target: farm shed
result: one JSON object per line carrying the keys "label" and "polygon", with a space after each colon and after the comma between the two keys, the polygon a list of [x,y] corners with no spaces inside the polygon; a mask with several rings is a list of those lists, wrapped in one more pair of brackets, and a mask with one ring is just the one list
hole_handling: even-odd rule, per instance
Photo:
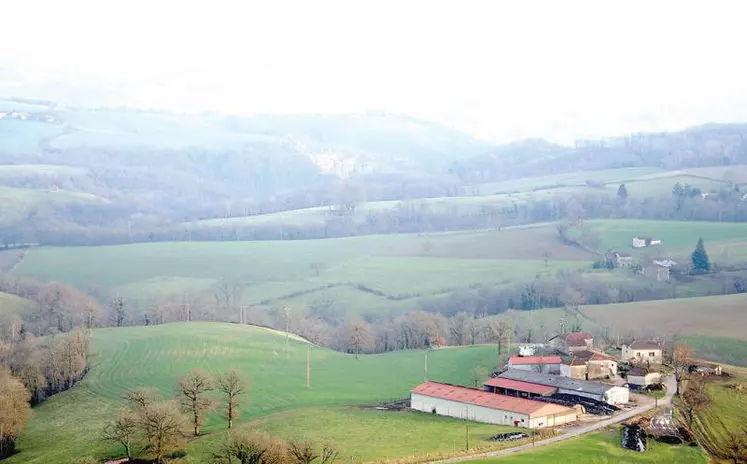
{"label": "farm shed", "polygon": [[528,370],[536,372],[551,373],[557,374],[560,373],[560,367],[562,360],[560,356],[511,356],[507,365],[511,368],[522,370]]}
{"label": "farm shed", "polygon": [[641,367],[634,367],[628,372],[627,379],[629,385],[639,387],[644,387],[661,382],[661,373],[657,372],[649,372],[648,369]]}
{"label": "farm shed", "polygon": [[500,378],[515,380],[528,383],[558,388],[557,394],[568,394],[592,399],[614,405],[619,404],[623,404],[629,402],[629,388],[614,386],[591,381],[573,379],[561,376],[548,374],[544,374],[533,372],[510,369],[497,376]]}
{"label": "farm shed", "polygon": [[528,428],[536,428],[556,426],[576,421],[577,415],[576,410],[559,405],[487,392],[482,390],[435,382],[427,382],[420,385],[411,391],[411,409],[446,416],[486,423],[504,425],[516,425]]}
{"label": "farm shed", "polygon": [[618,373],[618,363],[616,357],[594,350],[581,350],[573,353],[572,357],[568,362],[561,365],[560,374],[566,377],[577,379],[587,380],[611,378],[615,378]]}
{"label": "farm shed", "polygon": [[489,380],[483,384],[484,389],[488,392],[520,397],[531,398],[539,396],[549,396],[557,393],[557,388],[534,384],[497,377]]}

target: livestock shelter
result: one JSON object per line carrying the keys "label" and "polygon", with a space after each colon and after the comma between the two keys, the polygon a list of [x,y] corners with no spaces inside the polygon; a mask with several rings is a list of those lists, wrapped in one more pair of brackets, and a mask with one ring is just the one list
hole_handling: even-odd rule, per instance
{"label": "livestock shelter", "polygon": [[522,370],[530,370],[536,372],[559,374],[562,361],[561,356],[510,356],[508,364],[510,368]]}
{"label": "livestock shelter", "polygon": [[497,377],[489,380],[483,384],[485,390],[492,393],[496,393],[519,397],[530,398],[541,396],[550,396],[557,393],[557,388],[534,384]]}
{"label": "livestock shelter", "polygon": [[435,414],[486,423],[502,425],[514,425],[529,428],[537,428],[557,426],[576,421],[577,413],[575,409],[555,404],[493,393],[482,390],[448,384],[428,381],[411,390],[411,409]]}
{"label": "livestock shelter", "polygon": [[513,369],[508,369],[497,377],[507,379],[533,384],[554,387],[558,389],[557,393],[574,395],[604,402],[613,405],[629,403],[629,389],[625,387],[621,387],[590,381],[573,379],[561,376]]}

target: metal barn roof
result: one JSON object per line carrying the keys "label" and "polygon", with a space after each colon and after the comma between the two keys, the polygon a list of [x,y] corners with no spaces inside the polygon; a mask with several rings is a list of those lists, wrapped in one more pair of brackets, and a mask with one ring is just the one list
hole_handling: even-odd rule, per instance
{"label": "metal barn roof", "polygon": [[562,360],[560,356],[511,356],[508,362],[512,365],[530,365],[561,364]]}
{"label": "metal barn roof", "polygon": [[615,386],[612,386],[590,381],[572,379],[570,378],[557,375],[545,374],[522,370],[508,369],[497,377],[508,379],[548,386],[556,387],[562,389],[601,395]]}
{"label": "metal barn roof", "polygon": [[412,393],[490,408],[524,414],[530,417],[539,417],[562,413],[570,413],[575,410],[559,405],[487,392],[486,391],[437,382],[425,382],[412,390]]}
{"label": "metal barn roof", "polygon": [[484,385],[494,387],[507,389],[543,395],[550,395],[556,392],[557,388],[553,387],[518,381],[497,377],[491,379],[484,383]]}

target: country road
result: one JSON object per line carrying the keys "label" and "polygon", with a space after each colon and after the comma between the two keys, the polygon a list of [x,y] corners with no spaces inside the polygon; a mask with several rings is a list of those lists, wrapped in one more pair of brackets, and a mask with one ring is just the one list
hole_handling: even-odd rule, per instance
{"label": "country road", "polygon": [[[625,421],[631,418],[644,413],[656,407],[655,402],[651,402],[602,421],[587,425],[569,428],[559,435],[539,441],[511,448],[479,454],[436,461],[432,461],[426,464],[447,464],[468,461],[483,458],[507,455],[531,450],[535,448],[559,442],[591,432]],[[658,406],[671,404],[671,401],[676,390],[676,382],[673,376],[669,376],[665,378],[666,388],[666,396],[658,401]]]}

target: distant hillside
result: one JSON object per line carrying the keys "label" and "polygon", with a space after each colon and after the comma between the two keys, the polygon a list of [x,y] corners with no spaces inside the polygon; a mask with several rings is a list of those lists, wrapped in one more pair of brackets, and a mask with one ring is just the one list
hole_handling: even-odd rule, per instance
{"label": "distant hillside", "polygon": [[490,152],[463,162],[456,162],[451,170],[464,181],[481,182],[582,171],[644,166],[668,169],[677,169],[740,164],[747,164],[747,124],[706,124],[676,132],[642,133],[621,137],[579,141],[572,147],[558,145],[542,140],[527,140],[499,147]]}

